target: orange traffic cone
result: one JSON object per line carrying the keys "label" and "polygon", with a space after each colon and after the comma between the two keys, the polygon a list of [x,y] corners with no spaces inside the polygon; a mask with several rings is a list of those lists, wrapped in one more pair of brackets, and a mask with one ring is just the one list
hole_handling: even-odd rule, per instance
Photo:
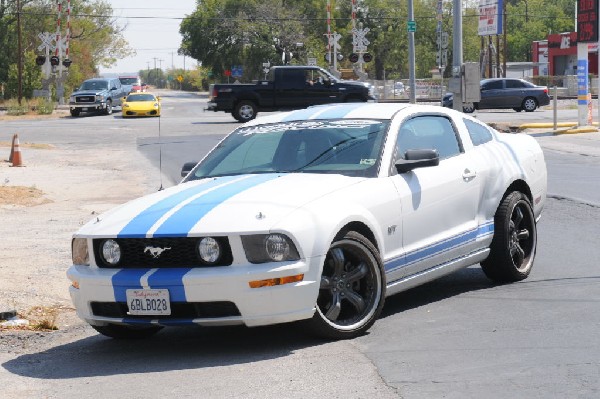
{"label": "orange traffic cone", "polygon": [[11,150],[10,155],[8,161],[8,162],[12,162],[12,161],[14,154],[14,149],[15,139],[17,138],[17,134],[14,134],[12,140]]}
{"label": "orange traffic cone", "polygon": [[12,160],[12,166],[15,167],[19,167],[23,166],[22,164],[21,151],[20,149],[18,135],[15,134],[15,136]]}

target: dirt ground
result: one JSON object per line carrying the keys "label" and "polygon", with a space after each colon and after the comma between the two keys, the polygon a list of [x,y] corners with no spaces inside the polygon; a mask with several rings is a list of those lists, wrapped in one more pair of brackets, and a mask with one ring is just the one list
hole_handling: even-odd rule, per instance
{"label": "dirt ground", "polygon": [[63,148],[33,143],[20,143],[23,167],[13,167],[8,161],[11,150],[11,142],[0,142],[0,313],[15,310],[21,318],[31,321],[29,327],[0,327],[0,348],[25,347],[24,339],[40,337],[60,331],[68,327],[84,325],[75,315],[68,292],[69,282],[65,273],[71,263],[71,236],[78,228],[96,215],[124,202],[156,190],[140,171],[145,168],[127,166],[134,163],[149,162],[133,148],[109,148],[105,151]]}

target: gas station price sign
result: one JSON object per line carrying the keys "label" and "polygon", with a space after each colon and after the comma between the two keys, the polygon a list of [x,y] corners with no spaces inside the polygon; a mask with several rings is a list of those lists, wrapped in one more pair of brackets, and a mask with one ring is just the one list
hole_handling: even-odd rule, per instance
{"label": "gas station price sign", "polygon": [[598,42],[598,22],[599,0],[577,0],[577,40],[582,43],[593,42]]}

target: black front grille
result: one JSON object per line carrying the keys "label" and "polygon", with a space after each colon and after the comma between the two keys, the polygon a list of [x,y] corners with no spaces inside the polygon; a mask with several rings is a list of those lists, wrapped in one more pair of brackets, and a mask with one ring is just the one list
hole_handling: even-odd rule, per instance
{"label": "black front grille", "polygon": [[220,243],[222,250],[222,257],[213,264],[207,264],[201,260],[197,251],[197,246],[200,238],[175,237],[171,238],[115,238],[121,249],[121,258],[118,264],[114,265],[107,264],[101,254],[101,248],[105,239],[93,239],[94,253],[97,265],[102,268],[166,268],[199,267],[226,266],[231,265],[233,260],[230,246],[227,237],[212,237]]}
{"label": "black front grille", "polygon": [[77,103],[94,103],[95,101],[95,96],[79,96],[75,98],[75,99]]}
{"label": "black front grille", "polygon": [[183,303],[175,302],[171,303],[171,315],[157,315],[151,316],[127,315],[128,308],[126,303],[121,302],[117,303],[113,302],[91,302],[92,313],[96,316],[114,318],[128,318],[152,320],[157,319],[161,320],[180,319],[211,318],[232,317],[241,315],[235,303],[224,301],[216,302],[197,302]]}

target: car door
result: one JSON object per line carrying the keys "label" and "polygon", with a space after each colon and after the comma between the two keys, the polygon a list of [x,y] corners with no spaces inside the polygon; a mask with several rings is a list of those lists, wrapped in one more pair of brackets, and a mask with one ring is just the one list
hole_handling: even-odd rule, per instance
{"label": "car door", "polygon": [[283,68],[279,71],[276,71],[275,80],[275,97],[276,105],[281,108],[289,108],[289,109],[305,107],[307,105],[306,94],[306,83],[303,69],[291,69]]}
{"label": "car door", "polygon": [[341,99],[343,90],[336,83],[331,81],[329,76],[317,69],[310,69],[306,71],[307,73],[307,82],[306,91],[307,105],[314,105],[338,102]]}
{"label": "car door", "polygon": [[481,86],[481,96],[479,104],[479,109],[486,109],[501,108],[502,106],[504,91],[503,80],[489,80],[483,82]]}
{"label": "car door", "polygon": [[506,107],[512,108],[521,107],[523,100],[526,96],[526,88],[525,84],[521,80],[515,79],[505,79],[506,90],[505,101]]}
{"label": "car door", "polygon": [[415,274],[468,254],[475,248],[474,238],[477,234],[477,215],[479,204],[479,181],[474,164],[465,153],[454,123],[446,115],[430,114],[423,114],[403,121],[398,135],[396,147],[396,158],[403,158],[407,149],[436,149],[440,156],[439,166],[419,168],[409,172],[395,175],[392,179],[398,191],[402,210],[402,243],[405,255],[402,264],[391,271],[388,281],[392,282],[397,279]]}

